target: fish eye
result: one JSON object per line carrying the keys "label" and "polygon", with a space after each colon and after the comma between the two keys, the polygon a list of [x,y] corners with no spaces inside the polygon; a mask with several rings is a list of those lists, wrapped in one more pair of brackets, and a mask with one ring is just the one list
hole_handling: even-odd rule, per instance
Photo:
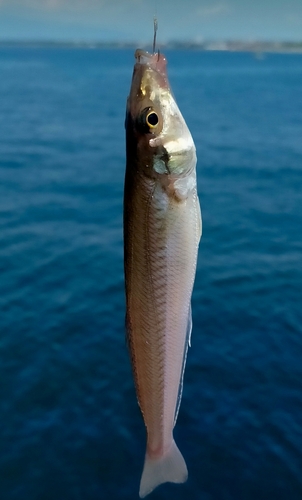
{"label": "fish eye", "polygon": [[159,119],[157,113],[153,111],[152,111],[148,113],[146,117],[146,123],[150,128],[154,128],[158,125],[159,121]]}
{"label": "fish eye", "polygon": [[146,134],[158,132],[162,125],[162,121],[160,115],[155,111],[153,107],[150,106],[143,109],[137,118],[136,125],[139,131]]}

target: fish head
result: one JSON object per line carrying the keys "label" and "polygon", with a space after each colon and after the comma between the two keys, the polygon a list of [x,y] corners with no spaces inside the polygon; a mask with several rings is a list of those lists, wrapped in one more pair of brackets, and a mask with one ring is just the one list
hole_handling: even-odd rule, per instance
{"label": "fish head", "polygon": [[131,157],[137,168],[142,169],[144,173],[150,177],[161,175],[183,176],[194,169],[196,164],[196,156],[194,143],[190,132],[173,96],[168,79],[166,68],[167,61],[163,54],[150,54],[138,49],[135,54],[136,62],[134,68],[130,92],[127,103],[126,124],[127,158]]}

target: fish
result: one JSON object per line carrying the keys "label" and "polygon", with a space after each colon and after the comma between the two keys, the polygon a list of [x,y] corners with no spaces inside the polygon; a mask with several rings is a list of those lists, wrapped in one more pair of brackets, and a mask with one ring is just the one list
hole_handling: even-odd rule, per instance
{"label": "fish", "polygon": [[125,127],[126,131],[126,166],[124,190],[124,260],[126,303],[126,333],[137,397],[147,432],[147,442],[144,466],[140,483],[139,496],[143,498],[164,482],[184,483],[188,475],[186,463],[173,438],[173,429],[176,422],[181,399],[185,364],[192,329],[191,308],[191,296],[195,278],[198,249],[202,229],[201,216],[196,180],[196,149],[189,129],[177,105],[168,80],[166,56],[158,52],[149,53],[139,49],[135,53],[135,62],[129,96],[127,100]]}

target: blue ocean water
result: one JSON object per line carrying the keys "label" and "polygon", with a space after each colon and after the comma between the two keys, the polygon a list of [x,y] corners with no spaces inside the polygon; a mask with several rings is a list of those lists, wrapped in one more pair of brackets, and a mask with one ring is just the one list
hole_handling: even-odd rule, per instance
{"label": "blue ocean water", "polygon": [[[124,331],[124,309],[122,229],[122,206],[125,151],[123,123],[134,58],[131,50],[100,50],[56,48],[0,48],[0,392],[0,500],[123,500],[137,498],[145,448],[145,433],[134,390]],[[170,79],[176,98],[194,137],[198,155],[198,184],[203,216],[203,229],[193,301],[193,332],[185,376],[183,400],[174,434],[187,462],[190,477],[185,485],[162,485],[149,499],[236,500],[300,500],[302,495],[302,174],[302,55],[267,54],[259,60],[251,54],[168,51]]]}

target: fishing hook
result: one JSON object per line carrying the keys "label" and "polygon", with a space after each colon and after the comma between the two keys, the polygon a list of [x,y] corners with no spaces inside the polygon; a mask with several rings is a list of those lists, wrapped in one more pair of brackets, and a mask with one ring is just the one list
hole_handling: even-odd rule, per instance
{"label": "fishing hook", "polygon": [[156,38],[158,26],[158,22],[156,17],[154,15],[154,29],[153,46],[153,53],[155,53],[156,42]]}

